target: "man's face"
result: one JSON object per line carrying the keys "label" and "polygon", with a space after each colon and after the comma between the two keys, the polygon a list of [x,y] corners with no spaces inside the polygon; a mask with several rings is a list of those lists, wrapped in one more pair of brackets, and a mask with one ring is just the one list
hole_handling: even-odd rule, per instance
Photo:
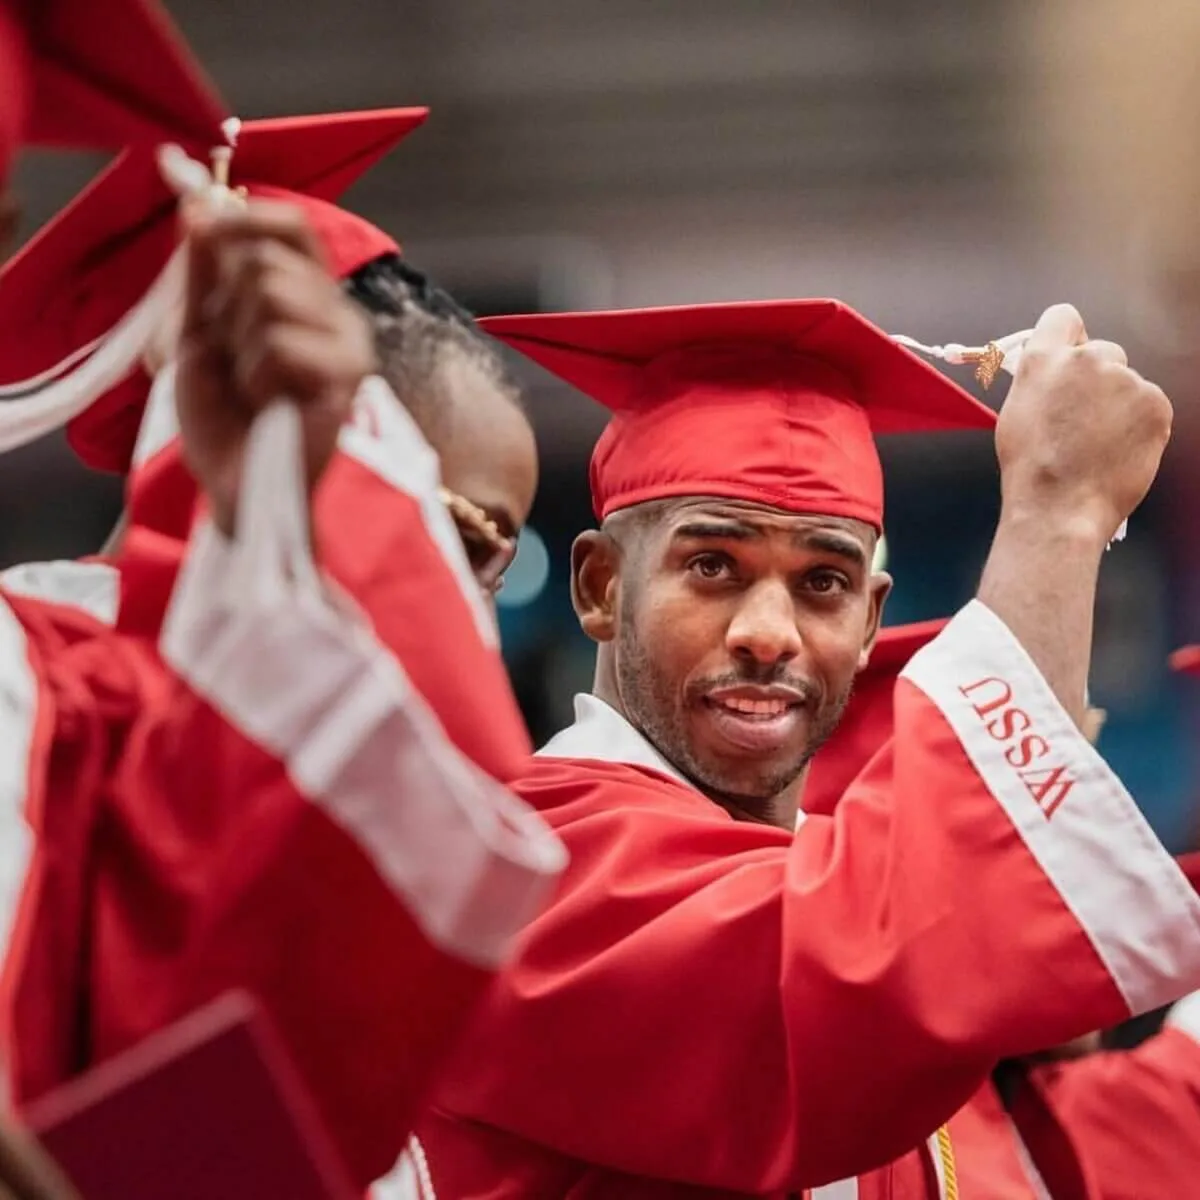
{"label": "man's face", "polygon": [[843,518],[795,515],[752,504],[711,499],[672,501],[651,524],[641,527],[622,555],[616,586],[617,612],[612,654],[618,692],[626,714],[669,760],[707,791],[729,799],[753,815],[797,780],[809,759],[837,725],[876,630],[889,580],[870,571],[876,533],[863,523]]}
{"label": "man's face", "polygon": [[463,520],[463,515],[452,509],[469,560],[486,598],[493,600],[515,552],[517,538],[530,513],[538,483],[537,447],[531,424],[512,398],[502,393],[474,362],[450,360],[444,366],[443,404],[427,435],[440,459],[443,486],[473,506],[492,528],[483,531],[478,520]]}

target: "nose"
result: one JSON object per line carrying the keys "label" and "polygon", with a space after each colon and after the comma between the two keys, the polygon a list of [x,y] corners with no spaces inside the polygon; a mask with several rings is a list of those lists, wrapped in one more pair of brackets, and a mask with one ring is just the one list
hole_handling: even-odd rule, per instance
{"label": "nose", "polygon": [[795,607],[789,589],[780,581],[764,580],[743,594],[741,602],[728,627],[726,640],[729,653],[739,661],[770,665],[785,662],[797,656],[802,648],[802,639],[796,621]]}

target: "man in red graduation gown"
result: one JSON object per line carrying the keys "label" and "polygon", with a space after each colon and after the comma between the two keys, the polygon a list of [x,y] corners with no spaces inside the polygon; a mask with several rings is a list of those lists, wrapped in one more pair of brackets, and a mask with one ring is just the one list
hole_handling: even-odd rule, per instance
{"label": "man in red graduation gown", "polygon": [[[193,605],[164,631],[165,675],[153,640],[35,598],[8,597],[14,631],[50,670],[27,680],[20,733],[28,753],[12,763],[11,819],[25,851],[9,882],[24,885],[8,946],[10,1065],[17,1097],[27,1100],[159,1028],[228,986],[250,989],[279,1027],[355,1179],[365,1184],[395,1160],[424,1080],[561,865],[562,853],[545,828],[454,746],[409,681],[418,679],[366,630],[337,634],[339,607],[313,593],[303,602],[321,618],[299,623],[289,651],[269,624],[254,639],[237,633],[238,612],[224,614],[244,650],[216,669],[225,635],[203,635],[234,572],[211,568],[233,558],[200,526],[209,572],[189,565]],[[278,394],[304,399],[310,479],[322,476],[322,501],[334,494],[331,460],[371,353],[367,327],[319,263],[318,247],[291,211],[253,205],[191,235],[192,277],[176,389],[189,465],[204,486],[218,530],[233,535],[246,436],[256,409]],[[416,470],[399,512],[376,511],[378,553],[407,531],[412,566],[427,509],[437,504],[436,473],[411,426],[392,424],[410,450],[395,468]],[[279,241],[310,264],[281,314],[244,277],[265,242]],[[424,580],[431,593],[452,588],[442,620],[483,603],[473,579],[460,582],[448,563]],[[483,683],[496,652],[468,624],[452,649]],[[385,590],[387,576],[376,572],[364,606]],[[495,722],[475,735],[477,747],[498,736]],[[223,296],[229,309],[214,314],[207,296]],[[179,552],[164,558],[173,584]],[[426,532],[434,566],[440,545]]]}
{"label": "man in red graduation gown", "polygon": [[[204,89],[161,88],[163,76],[188,77],[192,64],[165,17],[151,0],[130,0],[102,5],[68,0],[49,0],[37,5],[21,0],[0,1],[0,259],[5,254],[19,219],[19,205],[9,189],[11,166],[21,146],[27,142],[95,149],[116,149],[137,141],[197,133],[210,126],[215,110],[206,109]],[[74,1194],[55,1168],[25,1136],[7,1126],[0,1130],[0,1189],[19,1200],[66,1200]],[[5,841],[10,853],[20,848],[20,830],[17,841]],[[5,678],[7,694],[12,697],[13,679]],[[9,711],[20,717],[19,703]]]}
{"label": "man in red graduation gown", "polygon": [[[185,518],[167,532],[135,526],[119,565],[128,596],[146,597],[157,618],[114,630],[77,607],[7,594],[2,613],[9,769],[0,789],[0,815],[11,852],[0,897],[5,936],[4,1038],[13,1091],[25,1101],[233,985],[251,989],[281,1030],[355,1178],[365,1184],[395,1159],[426,1075],[562,863],[561,846],[487,774],[512,773],[528,746],[494,646],[495,631],[438,492],[434,455],[386,388],[361,382],[374,363],[368,327],[328,273],[310,221],[294,207],[261,201],[215,220],[193,213],[181,355],[167,394],[183,420],[174,473],[183,479],[183,459],[203,487],[219,535],[201,524],[209,574],[190,566],[192,604],[155,653],[154,641],[197,506],[189,476]],[[210,565],[233,560],[244,533],[236,517],[246,440],[259,408],[281,394],[298,402],[310,485],[320,478],[316,534],[324,565],[375,621],[374,631],[357,630],[347,610],[317,591],[217,672],[204,628],[216,618],[238,633],[238,611],[214,606],[230,579]],[[380,418],[364,448],[350,419],[363,391]],[[64,336],[61,311],[43,313],[42,346]],[[275,645],[288,620],[323,636]],[[470,755],[451,742],[426,702],[431,695]],[[413,608],[434,614],[443,643]],[[354,689],[346,666],[369,672]],[[394,245],[373,230],[370,250]],[[291,503],[268,493],[267,508]]]}
{"label": "man in red graduation gown", "polygon": [[1041,320],[995,432],[1005,503],[978,595],[906,669],[896,697],[896,739],[847,789],[833,815],[795,819],[807,761],[835,724],[874,639],[888,580],[869,569],[882,518],[882,482],[872,431],[991,425],[990,414],[851,310],[829,300],[495,319],[490,330],[615,411],[593,457],[590,480],[601,531],[583,534],[573,550],[573,597],[584,630],[600,645],[594,696],[579,698],[577,723],[551,741],[519,786],[565,841],[573,857],[555,904],[533,924],[436,1095],[412,1160],[438,1195],[625,1197],[816,1194],[909,1197],[953,1193],[952,1160],[940,1129],[1004,1058],[1060,1043],[1186,992],[1200,980],[1200,906],[1114,775],[1081,735],[1095,581],[1104,546],[1152,482],[1171,423],[1167,400],[1127,367],[1120,347],[1089,340],[1076,311],[1056,306]]}

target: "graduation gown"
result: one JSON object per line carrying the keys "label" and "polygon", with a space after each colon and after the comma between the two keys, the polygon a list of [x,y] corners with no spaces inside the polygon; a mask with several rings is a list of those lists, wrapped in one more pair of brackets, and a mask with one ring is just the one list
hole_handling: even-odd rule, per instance
{"label": "graduation gown", "polygon": [[895,738],[850,785],[832,816],[810,815],[794,833],[734,820],[686,783],[620,715],[593,698],[580,698],[577,724],[550,742],[518,788],[560,834],[572,858],[554,905],[529,927],[516,962],[502,974],[419,1126],[421,1166],[438,1196],[782,1196],[833,1183],[821,1196],[921,1195],[888,1163],[911,1153],[982,1086],[995,1063],[1112,1023],[1188,991],[1200,974],[1200,912],[1195,895],[1116,777],[1078,732],[1007,627],[975,601],[906,666],[895,692]]}
{"label": "graduation gown", "polygon": [[[63,569],[41,572],[41,587],[62,600],[90,596],[96,609],[13,594],[1,609],[13,643],[1,680],[23,661],[25,751],[14,756],[8,815],[29,834],[8,876],[15,924],[7,954],[6,1044],[15,1096],[24,1102],[140,1039],[230,987],[250,990],[279,1029],[354,1176],[364,1186],[396,1159],[425,1083],[482,990],[561,869],[564,851],[542,821],[495,780],[524,759],[525,736],[457,537],[436,500],[436,461],[388,392],[379,396],[393,437],[384,450],[350,437],[318,499],[317,537],[329,575],[306,574],[296,535],[287,561],[273,562],[273,541],[251,528],[229,545],[195,516],[175,444],[164,445],[157,462],[158,529],[135,520],[115,564],[85,564],[94,590]],[[248,510],[262,513],[299,481],[276,479]],[[114,628],[96,594],[110,595],[114,569],[122,603]],[[147,504],[134,479],[135,517]],[[16,584],[37,591],[28,571]],[[174,535],[185,525],[191,550]]]}
{"label": "graduation gown", "polygon": [[1192,995],[1175,1005],[1160,1032],[1132,1050],[1112,1051],[1030,1069],[1012,1102],[1014,1126],[1036,1163],[1054,1200],[1154,1200],[1193,1194],[1200,1179],[1200,996]]}
{"label": "graduation gown", "polygon": [[[1200,1019],[1195,996],[1177,1003],[1163,1032],[1135,1050],[1110,1052],[1044,1064],[1008,1064],[1009,1113],[990,1079],[949,1123],[962,1195],[985,1196],[992,1200],[1040,1200],[1051,1192],[1056,1200],[1131,1200],[1188,1194],[1200,1177],[1200,1110],[1195,1089],[1200,1081]],[[891,733],[893,684],[907,661],[945,626],[944,620],[886,629],[855,692],[843,723],[813,764],[802,801],[807,811],[832,812],[849,780],[883,747]],[[1176,860],[1194,888],[1200,879],[1200,854],[1183,854]]]}
{"label": "graduation gown", "polygon": [[1108,1051],[1048,1064],[1014,1066],[1007,1111],[994,1085],[990,1082],[950,1121],[961,1196],[1004,1200],[1160,1200],[1193,1194],[1200,1176],[1200,1043],[1197,1039],[1197,996],[1178,1003],[1161,1032],[1132,1050]]}

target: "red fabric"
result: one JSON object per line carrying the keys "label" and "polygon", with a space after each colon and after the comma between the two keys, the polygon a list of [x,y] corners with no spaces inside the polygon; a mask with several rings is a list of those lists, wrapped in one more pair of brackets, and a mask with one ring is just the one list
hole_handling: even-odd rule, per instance
{"label": "red fabric", "polygon": [[812,761],[805,781],[801,805],[806,813],[831,814],[847,788],[871,758],[891,738],[893,722],[893,695],[897,677],[910,658],[945,626],[945,619],[890,627],[880,631],[867,668],[858,675],[846,713],[835,731]]}
{"label": "red fabric", "polygon": [[[162,181],[152,152],[136,149],[123,155],[38,234],[0,271],[0,380],[19,381],[45,371],[110,329],[140,300],[166,263],[177,242],[175,201]],[[232,163],[232,182],[254,193],[302,206],[323,244],[331,271],[342,278],[376,257],[399,249],[393,238],[331,202],[426,119],[426,109],[392,109],[245,122]],[[140,369],[69,423],[68,438],[81,458],[96,469],[127,471],[150,383]],[[191,147],[203,159],[217,138]]]}
{"label": "red fabric", "polygon": [[1057,1200],[1134,1200],[1191,1195],[1200,1176],[1200,1048],[1190,1036],[1170,1026],[1134,1050],[1108,1052],[1027,1068],[1013,1081],[1012,1116],[1005,1111],[990,1081],[950,1122],[962,1195],[999,1200],[1036,1200],[1040,1194],[1026,1169],[1025,1156],[1034,1164],[1045,1190]]}
{"label": "red fabric", "polygon": [[30,775],[40,790],[29,806],[38,846],[9,955],[6,1053],[18,1103],[37,1097],[234,986],[252,991],[276,1024],[357,1182],[364,1186],[393,1162],[426,1079],[489,975],[432,947],[356,845],[290,784],[279,763],[247,740],[169,674],[144,644],[115,634],[71,611],[11,597],[37,653],[44,719]]}
{"label": "red fabric", "polygon": [[10,165],[22,141],[29,101],[29,50],[24,30],[10,6],[0,1],[0,187],[7,179]]}
{"label": "red fabric", "polygon": [[1178,672],[1195,675],[1200,673],[1200,646],[1193,645],[1180,648],[1171,655],[1170,662],[1173,669]]}
{"label": "red fabric", "polygon": [[10,10],[14,7],[25,26],[33,58],[33,97],[24,134],[30,144],[117,150],[129,145],[188,139],[211,145],[217,138],[226,109],[157,0],[3,0]]}
{"label": "red fabric", "polygon": [[[517,790],[543,814],[566,844],[572,859],[554,905],[530,927],[517,963],[504,972],[434,1100],[440,1115],[421,1129],[435,1184],[447,1178],[449,1195],[683,1196],[772,1195],[854,1174],[907,1153],[978,1090],[995,1062],[1123,1019],[1127,1011],[1093,945],[967,759],[956,737],[921,691],[901,683],[896,696],[897,732],[890,752],[875,757],[831,817],[810,816],[796,833],[735,821],[695,791],[651,770],[581,759],[538,758]],[[514,1157],[527,1164],[524,1183],[505,1184]],[[490,1130],[512,1139],[503,1158],[491,1150]],[[626,1191],[624,1175],[645,1177],[639,1192]],[[930,804],[930,795],[954,795],[953,805]]]}
{"label": "red fabric", "polygon": [[[535,1195],[575,1200],[734,1200],[743,1193],[608,1171],[584,1170],[573,1159],[486,1126],[476,1126],[468,1131],[446,1113],[435,1109],[426,1112],[422,1120],[422,1142],[434,1151],[431,1169],[438,1196],[460,1197],[485,1195],[491,1200],[522,1200]],[[906,1155],[887,1166],[859,1177],[855,1200],[939,1200],[930,1154],[923,1149]],[[787,1200],[810,1200],[810,1188],[785,1194]],[[964,1200],[991,1198],[990,1192],[962,1192]],[[762,1195],[759,1200],[786,1200],[782,1191]],[[489,1182],[485,1190],[479,1190],[485,1177]]]}
{"label": "red fabric", "polygon": [[[960,1193],[964,1197],[985,1197],[989,1200],[1038,1200],[1038,1195],[1021,1151],[1019,1137],[994,1085],[989,1079],[949,1123]],[[1068,1193],[1055,1192],[1056,1200],[1069,1200]]]}
{"label": "red fabric", "polygon": [[[1021,1135],[1056,1200],[1114,1200],[1188,1194],[1180,1181],[1200,1179],[1200,1158],[1189,1151],[1200,1146],[1200,1047],[1180,1032],[1169,1030],[1133,1052],[1098,1055],[1031,1069],[1013,1107]],[[810,812],[831,812],[850,779],[883,748],[893,732],[893,691],[898,675],[910,657],[945,625],[939,620],[885,631],[838,730],[815,758],[804,789],[803,808]],[[1001,1200],[1034,1200],[1035,1195],[1017,1152],[1013,1128],[989,1083],[951,1122],[964,1196],[985,1195]],[[1178,856],[1177,862],[1195,888],[1200,891],[1200,852]]]}
{"label": "red fabric", "polygon": [[1026,1139],[1036,1139],[1048,1121],[1067,1133],[1087,1191],[1057,1189],[1058,1181],[1050,1171],[1043,1172],[1052,1195],[1070,1200],[1120,1200],[1193,1195],[1200,1175],[1200,1046],[1187,1034],[1170,1026],[1132,1051],[1104,1053],[1036,1069],[1029,1076],[1030,1091],[1042,1102],[1045,1114],[1037,1125],[1015,1109]]}
{"label": "red fabric", "polygon": [[[495,779],[510,780],[522,773],[532,747],[499,655],[483,646],[463,596],[436,547],[420,529],[417,504],[352,457],[341,452],[334,457],[315,499],[313,515],[314,538],[324,569],[370,616],[376,635],[397,656],[457,747]],[[146,637],[156,638],[199,500],[196,488],[181,459],[178,441],[172,443],[132,475],[127,491],[130,525],[116,559],[122,568],[121,629]],[[463,679],[473,680],[470,689],[462,688]],[[431,628],[440,631],[436,639],[429,638]]]}
{"label": "red fabric", "polygon": [[1180,868],[1194,888],[1200,893],[1200,850],[1177,855],[1176,860]]}
{"label": "red fabric", "polygon": [[[37,805],[39,854],[25,892],[19,947],[8,959],[18,992],[10,1035],[18,1099],[36,1096],[96,1061],[120,1051],[230,986],[250,990],[275,1022],[359,1186],[383,1174],[396,1159],[425,1085],[491,975],[432,946],[353,841],[298,792],[279,761],[235,730],[203,700],[164,670],[151,650],[182,556],[196,492],[172,444],[130,480],[130,529],[115,561],[123,573],[120,630],[103,632],[75,613],[64,617],[80,645],[69,644],[56,619],[39,634],[48,726],[42,745],[48,802]],[[498,654],[480,639],[465,597],[427,533],[414,500],[347,455],[334,461],[315,503],[315,538],[326,568],[372,620],[377,637],[395,653],[456,744],[491,775],[510,778],[526,763],[530,744]],[[46,606],[13,599],[35,632]],[[154,514],[168,529],[147,527]]]}
{"label": "red fabric", "polygon": [[702,305],[628,311],[495,317],[482,322],[487,330],[613,411],[614,416],[595,449],[591,466],[593,505],[600,519],[623,507],[663,497],[705,495],[747,500],[786,510],[852,517],[880,527],[883,509],[882,475],[872,433],[992,427],[995,415],[926,362],[900,346],[855,311],[832,299]]}
{"label": "red fabric", "polygon": [[[291,1200],[355,1200],[355,1193],[304,1088],[272,1028],[245,996],[232,992],[39,1101],[24,1113],[26,1124],[80,1192],[91,1200],[213,1200],[261,1200],[265,1196],[286,1196]],[[137,1154],[114,1153],[112,1148],[137,1146]]]}
{"label": "red fabric", "polygon": [[[887,743],[894,730],[893,701],[895,684],[908,660],[946,625],[946,620],[934,620],[884,629],[868,666],[860,675],[843,719],[834,733],[814,758],[805,781],[801,805],[805,812],[827,814],[832,812],[846,787]],[[1200,850],[1176,855],[1176,862],[1196,891],[1200,894]]]}

